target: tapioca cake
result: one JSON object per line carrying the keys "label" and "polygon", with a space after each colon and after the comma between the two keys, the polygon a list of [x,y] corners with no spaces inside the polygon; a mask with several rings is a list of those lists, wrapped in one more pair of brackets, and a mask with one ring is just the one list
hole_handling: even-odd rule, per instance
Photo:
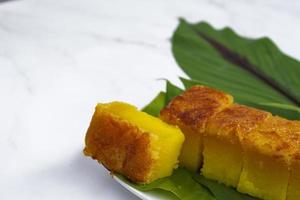
{"label": "tapioca cake", "polygon": [[[201,167],[201,172],[205,177],[216,180],[230,186],[236,187],[238,191],[266,200],[300,200],[300,121],[293,121],[274,116],[267,112],[260,110],[232,103],[232,97],[224,93],[202,86],[195,86],[179,96],[175,97],[161,113],[160,117],[165,121],[172,124],[178,125],[186,136],[186,140],[183,146],[180,158],[180,164],[193,171]],[[200,164],[203,156],[203,166]]]}
{"label": "tapioca cake", "polygon": [[256,128],[268,118],[272,114],[260,110],[236,104],[233,104],[208,120],[203,140],[204,147],[203,154],[204,159],[203,166],[201,171],[204,176],[211,179],[216,180],[229,186],[237,187],[242,169],[243,159],[243,149],[240,143],[240,138],[247,134],[252,130]]}
{"label": "tapioca cake", "polygon": [[289,138],[290,142],[291,148],[293,152],[291,163],[289,180],[287,194],[287,200],[296,200],[300,199],[300,121],[292,121],[290,126],[292,134]]}
{"label": "tapioca cake", "polygon": [[290,154],[292,154],[292,157],[290,163],[290,174],[288,186],[287,195],[286,199],[289,200],[296,200],[300,199],[300,121],[290,121],[289,124],[289,135],[288,139]]}
{"label": "tapioca cake", "polygon": [[[243,167],[238,186],[238,191],[249,194],[253,196],[268,200],[274,200],[297,199],[296,196],[300,188],[297,182],[297,173],[295,170],[291,170],[293,161],[293,156],[299,150],[300,138],[296,133],[300,131],[300,127],[295,126],[296,122],[273,116],[265,120],[257,129],[252,131],[240,140],[244,150],[244,158]],[[290,191],[288,191],[290,186]]]}
{"label": "tapioca cake", "polygon": [[86,146],[84,150],[85,155],[90,156],[94,159],[96,159],[112,172],[117,172],[125,176],[134,182],[143,183],[148,183],[160,178],[168,176],[172,174],[173,169],[177,167],[178,163],[178,157],[184,140],[184,136],[179,128],[165,123],[158,118],[149,115],[138,110],[135,106],[120,102],[113,102],[106,104],[98,104],[96,108],[86,135],[85,142]]}
{"label": "tapioca cake", "polygon": [[181,154],[179,158],[180,164],[181,165],[192,171],[198,171],[202,163],[202,145],[203,133],[204,133],[207,120],[233,103],[233,97],[225,93],[208,87],[202,86],[193,86],[182,94],[178,96],[171,100],[167,107],[161,110],[160,114],[160,118],[166,122],[172,124],[178,125],[181,129],[185,136],[185,141],[182,148]]}
{"label": "tapioca cake", "polygon": [[299,200],[300,198],[300,153],[297,154],[299,155],[294,156],[294,159],[292,160],[291,171],[288,187],[287,194],[287,200]]}

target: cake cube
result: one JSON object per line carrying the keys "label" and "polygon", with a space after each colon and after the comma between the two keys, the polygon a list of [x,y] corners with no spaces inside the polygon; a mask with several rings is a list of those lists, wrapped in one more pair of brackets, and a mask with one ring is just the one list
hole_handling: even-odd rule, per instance
{"label": "cake cube", "polygon": [[204,159],[202,173],[206,178],[212,179],[225,184],[226,185],[236,187],[240,177],[243,161],[243,149],[240,143],[240,136],[247,134],[252,130],[256,128],[267,118],[272,114],[252,108],[236,104],[233,105],[225,109],[214,116],[207,122],[207,126],[204,135],[204,148],[203,155]]}
{"label": "cake cube", "polygon": [[268,118],[265,122],[261,124],[259,128],[246,135],[241,141],[245,153],[242,171],[238,186],[238,191],[267,200],[285,200],[287,195],[287,191],[290,174],[290,163],[293,152],[292,146],[293,142],[291,137],[293,134],[291,127],[293,122],[279,117],[272,117],[274,116]]}
{"label": "cake cube", "polygon": [[289,145],[291,146],[290,149],[292,149],[292,159],[290,162],[290,176],[288,185],[287,196],[286,200],[296,200],[300,199],[300,121],[291,121],[290,130],[291,134],[289,136],[289,140],[291,141]]}
{"label": "cake cube", "polygon": [[291,166],[291,174],[289,180],[288,188],[287,192],[287,196],[286,200],[299,200],[300,198],[300,154],[296,155],[298,156],[295,156]]}
{"label": "cake cube", "polygon": [[217,113],[221,111],[233,103],[233,97],[225,93],[208,87],[202,86],[193,86],[180,95],[171,100],[167,107],[162,110],[160,114],[160,118],[166,122],[172,124],[176,125],[180,127],[185,136],[185,141],[183,145],[181,154],[179,160],[181,165],[194,172],[198,171],[200,169],[202,162],[203,139],[203,135],[206,126],[206,122]]}
{"label": "cake cube", "polygon": [[178,164],[178,157],[184,140],[184,136],[179,128],[168,124],[155,117],[149,115],[143,112],[137,110],[137,108],[128,104],[120,102],[113,102],[106,104],[98,104],[87,132],[85,141],[86,145],[84,152],[86,156],[90,156],[100,162],[107,168],[113,172],[122,174],[134,182],[143,183],[149,183],[157,179],[171,175],[173,170]]}

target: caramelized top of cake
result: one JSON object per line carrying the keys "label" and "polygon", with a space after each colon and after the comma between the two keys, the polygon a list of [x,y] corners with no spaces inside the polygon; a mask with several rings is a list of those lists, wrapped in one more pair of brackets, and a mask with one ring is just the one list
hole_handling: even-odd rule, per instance
{"label": "caramelized top of cake", "polygon": [[300,159],[300,122],[288,120],[274,116],[271,113],[238,104],[233,104],[233,98],[224,92],[203,86],[193,86],[172,100],[161,112],[161,118],[168,123],[174,124],[200,132],[206,135],[213,135],[225,138],[231,141],[238,141],[246,148],[251,148],[264,154],[270,154],[277,158],[282,158],[289,162],[290,158]]}
{"label": "caramelized top of cake", "polygon": [[193,129],[199,129],[204,131],[205,127],[205,124],[208,119],[228,106],[233,103],[233,97],[223,92],[208,87],[202,86],[193,86],[180,95],[176,97],[161,111],[160,115],[163,120],[169,123],[174,124],[181,126],[190,127]]}
{"label": "caramelized top of cake", "polygon": [[206,127],[206,135],[212,135],[225,138],[229,140],[239,140],[240,137],[244,137],[244,135],[249,133],[252,130],[256,128],[268,118],[272,115],[267,112],[253,108],[237,104],[233,104],[227,108],[222,111],[218,113],[209,120]]}
{"label": "caramelized top of cake", "polygon": [[271,116],[266,120],[255,130],[250,133],[245,137],[241,141],[244,146],[250,150],[259,151],[264,154],[272,156],[276,159],[282,159],[286,161],[286,162],[290,162],[292,158],[296,158],[296,155],[299,154],[300,144],[300,121],[294,121],[275,116]]}

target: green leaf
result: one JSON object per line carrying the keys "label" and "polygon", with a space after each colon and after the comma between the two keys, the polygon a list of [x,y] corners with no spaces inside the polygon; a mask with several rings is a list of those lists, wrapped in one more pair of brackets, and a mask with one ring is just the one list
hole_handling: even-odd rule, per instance
{"label": "green leaf", "polygon": [[258,200],[258,199],[244,194],[240,193],[233,188],[229,187],[212,180],[207,179],[204,177],[200,175],[195,175],[194,178],[196,181],[205,186],[211,191],[217,200]]}
{"label": "green leaf", "polygon": [[157,117],[158,116],[159,116],[160,111],[165,105],[165,98],[166,96],[164,92],[160,92],[149,104],[142,109],[142,111],[143,111],[149,114]]}
{"label": "green leaf", "polygon": [[177,168],[179,169],[174,170],[172,176],[160,179],[153,182],[149,184],[143,185],[134,184],[130,182],[123,178],[122,180],[128,182],[126,183],[137,189],[141,191],[148,191],[155,190],[159,189],[164,191],[168,191],[175,195],[178,198],[182,200],[215,200],[215,199],[211,193],[204,187],[196,181],[194,179],[191,173],[186,170],[182,168]]}
{"label": "green leaf", "polygon": [[190,24],[180,19],[180,23],[173,36],[172,41],[172,51],[177,62],[186,74],[192,79],[213,84],[216,88],[220,88],[234,96],[242,102],[267,103],[276,103],[300,106],[300,63],[296,60],[282,53],[274,43],[269,38],[251,39],[239,36],[232,29],[228,28],[217,30],[208,24],[204,22],[196,24]]}
{"label": "green leaf", "polygon": [[176,86],[170,82],[171,81],[166,80],[166,96],[165,103],[166,105],[176,96],[182,93],[183,91],[182,89]]}
{"label": "green leaf", "polygon": [[299,120],[300,118],[300,108],[292,105],[288,105],[276,103],[257,103],[259,104],[254,104],[253,107],[259,108],[265,110],[266,110],[276,115],[287,118],[288,119],[295,120]]}
{"label": "green leaf", "polygon": [[193,174],[189,172],[183,168],[177,168],[170,177],[163,178],[155,181],[149,184],[144,185],[140,184],[135,184],[129,181],[121,175],[116,175],[124,182],[138,190],[145,192],[151,191],[155,191],[156,195],[166,196],[167,194],[168,199],[195,200],[254,200],[258,200],[258,199],[245,194],[240,193],[233,188],[232,187],[228,187],[215,181],[207,179],[199,174]]}

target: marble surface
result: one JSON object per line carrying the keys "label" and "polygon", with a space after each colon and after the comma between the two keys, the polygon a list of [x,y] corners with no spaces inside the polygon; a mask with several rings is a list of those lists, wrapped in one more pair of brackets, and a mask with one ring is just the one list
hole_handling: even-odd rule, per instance
{"label": "marble surface", "polygon": [[149,1],[99,0],[21,0],[0,3],[0,125],[0,155],[1,159],[0,172],[0,200],[13,199],[31,200],[40,199],[138,199],[117,184],[104,169],[94,161],[82,155],[84,135],[96,103],[114,100],[123,100],[142,107],[160,91],[164,89],[164,82],[157,79],[167,78],[179,85],[177,76],[186,76],[177,66],[171,54],[169,39],[178,22],[178,17],[182,16],[192,22],[206,20],[218,27],[229,25],[242,34],[253,37],[268,35],[286,52],[300,59],[300,2],[295,0],[251,0],[184,0],[153,0]]}

